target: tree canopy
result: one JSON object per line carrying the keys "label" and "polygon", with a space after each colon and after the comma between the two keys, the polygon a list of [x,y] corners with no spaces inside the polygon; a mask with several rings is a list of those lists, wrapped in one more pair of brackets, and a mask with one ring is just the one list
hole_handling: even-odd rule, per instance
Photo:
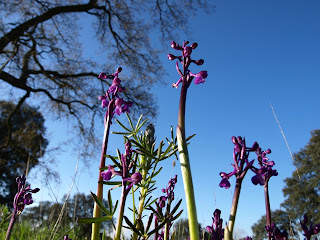
{"label": "tree canopy", "polygon": [[[17,190],[16,177],[26,173],[27,169],[31,169],[39,164],[39,160],[44,154],[49,141],[45,137],[45,132],[44,119],[41,113],[35,108],[23,103],[19,110],[12,115],[12,111],[16,108],[12,102],[0,101],[0,179],[0,204],[6,204],[10,207],[12,207],[12,202]],[[10,132],[11,138],[8,137],[8,131]]]}
{"label": "tree canopy", "polygon": [[286,210],[292,219],[301,220],[306,213],[311,222],[312,220],[314,224],[320,223],[320,152],[320,130],[315,130],[311,132],[311,138],[308,144],[297,153],[294,154],[295,165],[298,171],[294,171],[291,177],[285,179],[285,186],[283,190],[284,195],[286,198],[282,205]]}
{"label": "tree canopy", "polygon": [[[177,1],[151,0],[144,1],[136,0],[40,0],[0,0],[0,13],[2,17],[0,21],[0,66],[10,59],[9,63],[0,73],[0,83],[6,88],[10,87],[12,95],[20,98],[19,103],[23,103],[27,98],[31,97],[41,103],[42,109],[52,114],[55,118],[66,119],[71,117],[77,121],[73,122],[81,136],[86,136],[86,142],[94,139],[94,117],[103,113],[97,100],[97,96],[102,95],[112,82],[96,78],[101,71],[112,73],[121,65],[124,69],[123,74],[128,80],[124,81],[127,91],[125,92],[127,99],[134,102],[134,108],[144,114],[155,117],[157,107],[153,95],[149,92],[151,85],[163,79],[164,71],[158,56],[161,49],[161,41],[155,42],[154,36],[158,35],[162,40],[172,40],[172,36],[186,27],[191,16],[201,9],[206,10],[211,9],[208,5],[206,0],[181,0]],[[105,61],[101,62],[84,53],[83,43],[91,39],[81,37],[83,22],[92,22],[92,28],[85,30],[87,35],[89,31],[95,31],[95,38],[92,44],[99,44],[99,52],[105,52]]]}

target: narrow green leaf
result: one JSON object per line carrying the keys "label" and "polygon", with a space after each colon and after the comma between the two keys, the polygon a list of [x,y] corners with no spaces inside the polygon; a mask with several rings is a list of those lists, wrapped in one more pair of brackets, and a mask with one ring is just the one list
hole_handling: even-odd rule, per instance
{"label": "narrow green leaf", "polygon": [[141,128],[148,120],[149,119],[145,119],[138,127],[139,128],[136,128],[137,133]]}
{"label": "narrow green leaf", "polygon": [[138,120],[135,128],[135,129],[136,134],[139,130],[138,127],[140,123],[143,116],[143,114],[141,114]]}
{"label": "narrow green leaf", "polygon": [[[150,205],[151,205],[158,199],[154,199],[153,201],[148,204],[145,205],[145,207],[146,209],[150,207]],[[150,196],[150,198],[151,198],[151,197]]]}
{"label": "narrow green leaf", "polygon": [[195,134],[192,135],[186,138],[186,141],[188,141],[194,137],[195,136],[197,135]]}
{"label": "narrow green leaf", "polygon": [[120,135],[128,135],[132,133],[130,132],[117,132],[113,131],[110,133]]}
{"label": "narrow green leaf", "polygon": [[104,207],[102,202],[94,193],[90,192],[94,200],[102,211],[107,214],[109,213],[109,210],[105,207]]}
{"label": "narrow green leaf", "polygon": [[118,148],[116,149],[118,158],[121,163],[121,154],[119,149]]}
{"label": "narrow green leaf", "polygon": [[179,218],[183,211],[182,209],[177,215],[173,217],[171,221],[174,221]]}
{"label": "narrow green leaf", "polygon": [[151,213],[148,220],[146,230],[147,233],[149,230],[153,219],[153,215],[155,214]]}
{"label": "narrow green leaf", "polygon": [[144,156],[149,157],[152,159],[156,159],[156,156],[152,155],[150,152],[145,149],[141,148],[140,148],[136,150],[136,152]]}
{"label": "narrow green leaf", "polygon": [[164,167],[160,167],[159,170],[154,173],[153,173],[151,177],[153,178],[157,176],[163,168]]}
{"label": "narrow green leaf", "polygon": [[139,231],[131,222],[125,215],[124,218],[126,222],[133,231],[140,236],[141,234]]}
{"label": "narrow green leaf", "polygon": [[112,215],[111,213],[112,217],[116,211],[118,205],[118,201],[117,199],[114,209],[112,211]]}
{"label": "narrow green leaf", "polygon": [[161,155],[163,144],[164,146],[163,141],[164,140],[161,140],[161,143],[160,141],[157,153],[157,157],[159,160]]}
{"label": "narrow green leaf", "polygon": [[182,201],[182,199],[179,200],[181,201],[179,201],[171,212],[172,215],[177,211]]}
{"label": "narrow green leaf", "polygon": [[169,218],[167,219],[160,224],[153,230],[147,234],[149,236],[153,234],[164,226],[169,220]]}
{"label": "narrow green leaf", "polygon": [[86,224],[92,223],[96,223],[106,221],[108,221],[112,219],[112,216],[103,216],[105,217],[91,218],[77,218],[77,222],[80,223],[88,223]]}
{"label": "narrow green leaf", "polygon": [[128,112],[125,113],[127,117],[132,130],[131,132],[134,132],[134,128],[130,117],[127,113]]}
{"label": "narrow green leaf", "polygon": [[99,181],[99,183],[103,183],[105,185],[117,185],[121,186],[122,182],[120,181]]}
{"label": "narrow green leaf", "polygon": [[106,240],[106,235],[105,230],[103,231],[102,240]]}
{"label": "narrow green leaf", "polygon": [[111,190],[108,190],[108,202],[109,214],[113,215],[112,212],[113,208],[113,204],[111,196]]}
{"label": "narrow green leaf", "polygon": [[[109,155],[108,154],[108,158],[110,158],[115,165],[122,171],[122,166],[120,164],[113,156]],[[118,160],[121,161],[121,159]]]}
{"label": "narrow green leaf", "polygon": [[132,131],[123,125],[120,121],[116,119],[116,122],[123,128],[130,133],[132,133]]}
{"label": "narrow green leaf", "polygon": [[162,219],[158,212],[152,207],[150,205],[148,210],[151,210],[157,217],[157,218],[161,220]]}

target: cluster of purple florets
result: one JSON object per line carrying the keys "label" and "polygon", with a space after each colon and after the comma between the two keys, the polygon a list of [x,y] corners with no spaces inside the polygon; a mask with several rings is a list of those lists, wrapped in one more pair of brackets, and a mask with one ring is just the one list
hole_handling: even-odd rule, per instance
{"label": "cluster of purple florets", "polygon": [[18,191],[15,196],[13,205],[14,207],[14,211],[17,215],[21,214],[21,213],[26,205],[29,205],[33,203],[32,194],[33,193],[37,193],[40,189],[38,188],[32,189],[31,190],[30,185],[26,187],[26,179],[24,175],[21,176],[16,178],[16,182],[18,183]]}
{"label": "cluster of purple florets", "polygon": [[[246,147],[245,138],[232,136],[232,141],[234,144],[234,148],[233,155],[234,163],[231,165],[234,167],[233,171],[229,173],[221,172],[220,175],[222,179],[219,186],[226,189],[231,186],[229,180],[231,176],[235,175],[237,179],[243,179],[245,175],[249,169],[253,171],[256,175],[252,177],[252,183],[256,185],[258,184],[265,185],[269,180],[273,176],[277,176],[278,174],[277,170],[271,168],[275,165],[274,161],[269,161],[266,155],[271,153],[271,150],[262,151],[257,142],[256,142],[250,147]],[[254,160],[250,161],[248,160],[250,152],[256,152],[259,168],[253,166]]]}
{"label": "cluster of purple florets", "polygon": [[[178,56],[176,56],[172,54],[168,54],[168,58],[169,60],[173,60],[177,59],[176,67],[178,72],[180,76],[180,78],[177,82],[172,84],[172,87],[178,88],[178,85],[185,80],[187,84],[188,87],[194,77],[194,83],[196,84],[203,83],[205,82],[205,78],[208,76],[207,71],[201,71],[197,74],[193,74],[189,69],[190,64],[193,63],[197,65],[201,65],[205,62],[204,61],[203,59],[195,60],[191,59],[191,54],[193,50],[197,48],[198,44],[197,43],[193,43],[189,46],[188,47],[189,42],[184,42],[182,46],[173,41],[172,40],[171,47],[176,50],[181,50],[182,54]],[[179,68],[178,61],[182,64],[183,68],[183,73]]]}
{"label": "cluster of purple florets", "polygon": [[206,229],[209,234],[210,240],[220,240],[224,239],[224,230],[222,226],[223,222],[223,219],[220,218],[221,212],[219,209],[216,209],[214,212],[212,219],[213,221],[211,226],[207,226]]}
{"label": "cluster of purple florets", "polygon": [[125,144],[125,154],[121,154],[121,162],[122,170],[118,171],[116,171],[112,165],[108,165],[108,170],[101,173],[101,177],[106,181],[109,181],[113,176],[118,175],[122,177],[123,181],[132,183],[127,187],[126,191],[129,191],[131,187],[135,184],[139,183],[142,179],[142,175],[138,172],[132,173],[131,175],[130,171],[133,167],[134,162],[132,160],[132,154],[133,150],[131,148],[131,143],[129,139]]}
{"label": "cluster of purple florets", "polygon": [[103,96],[98,96],[101,101],[101,106],[104,108],[108,108],[108,110],[107,115],[110,111],[111,117],[112,117],[115,113],[119,115],[126,112],[130,113],[130,107],[134,104],[130,101],[125,101],[117,95],[125,90],[125,88],[121,86],[121,81],[118,77],[118,74],[123,70],[120,66],[115,73],[110,75],[104,74],[106,73],[102,73],[97,77],[100,79],[106,80],[107,79],[113,79],[111,86],[109,88]]}
{"label": "cluster of purple florets", "polygon": [[177,175],[175,175],[175,177],[170,179],[169,183],[168,181],[168,186],[164,189],[160,190],[164,193],[166,193],[166,195],[159,198],[159,205],[162,209],[163,208],[165,207],[165,203],[169,198],[171,202],[174,200],[174,191],[175,185],[177,182]]}

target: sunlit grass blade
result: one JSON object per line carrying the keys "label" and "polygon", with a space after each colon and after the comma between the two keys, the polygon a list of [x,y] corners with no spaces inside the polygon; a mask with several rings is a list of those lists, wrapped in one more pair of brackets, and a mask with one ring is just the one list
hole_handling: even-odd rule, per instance
{"label": "sunlit grass blade", "polygon": [[109,210],[107,208],[103,206],[103,202],[96,196],[98,195],[93,194],[95,193],[90,192],[94,200],[102,211],[106,214],[110,213],[109,212]]}
{"label": "sunlit grass blade", "polygon": [[120,181],[99,181],[99,183],[103,183],[105,185],[117,185],[121,186],[122,182]]}
{"label": "sunlit grass blade", "polygon": [[97,223],[111,220],[112,218],[112,216],[103,216],[105,217],[91,218],[78,218],[77,221],[79,223],[84,223],[88,224],[93,223]]}

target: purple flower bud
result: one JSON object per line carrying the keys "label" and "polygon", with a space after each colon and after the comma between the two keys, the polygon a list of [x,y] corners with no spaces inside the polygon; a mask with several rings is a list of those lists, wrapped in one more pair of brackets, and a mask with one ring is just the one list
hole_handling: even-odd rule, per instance
{"label": "purple flower bud", "polygon": [[36,193],[40,191],[40,189],[38,188],[36,188],[31,191],[32,193]]}
{"label": "purple flower bud", "polygon": [[159,199],[159,204],[160,208],[164,208],[165,207],[165,203],[167,199],[165,196],[161,196]]}
{"label": "purple flower bud", "polygon": [[102,180],[109,181],[110,180],[112,176],[112,173],[109,169],[108,171],[104,172],[106,171],[102,172],[101,173],[101,177],[104,179]]}
{"label": "purple flower bud", "polygon": [[206,226],[206,228],[207,232],[212,233],[213,229],[211,226]]}
{"label": "purple flower bud", "polygon": [[202,59],[200,59],[196,61],[196,64],[199,65],[203,65],[204,64],[204,60]]}
{"label": "purple flower bud", "polygon": [[122,68],[120,67],[119,68],[118,66],[117,71],[119,74],[122,70]]}
{"label": "purple flower bud", "polygon": [[171,43],[171,47],[176,50],[182,50],[182,47],[177,44],[176,42],[172,41]]}
{"label": "purple flower bud", "polygon": [[101,79],[109,79],[109,76],[108,76],[104,73],[103,72],[99,74],[98,78]]}
{"label": "purple flower bud", "polygon": [[252,151],[256,151],[257,150],[259,146],[257,142],[254,142],[254,143],[251,148]]}
{"label": "purple flower bud", "polygon": [[198,45],[196,42],[194,43],[192,43],[191,46],[192,49],[196,49]]}
{"label": "purple flower bud", "polygon": [[270,154],[271,153],[271,149],[267,149],[265,152],[266,154]]}
{"label": "purple flower bud", "polygon": [[139,183],[142,179],[142,175],[138,172],[136,173],[134,173],[131,177],[133,183],[135,184]]}
{"label": "purple flower bud", "polygon": [[179,58],[177,57],[172,54],[168,54],[167,56],[169,60],[176,60],[174,59]]}

